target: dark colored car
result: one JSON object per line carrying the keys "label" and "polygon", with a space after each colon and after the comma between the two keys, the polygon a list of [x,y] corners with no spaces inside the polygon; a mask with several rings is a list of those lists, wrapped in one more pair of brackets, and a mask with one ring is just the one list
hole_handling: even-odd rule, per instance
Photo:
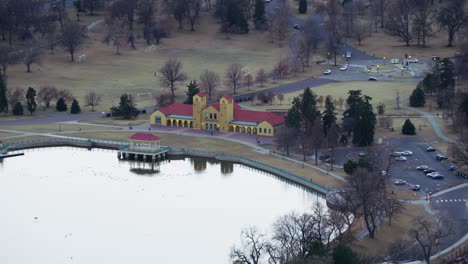
{"label": "dark colored car", "polygon": [[436,157],[436,159],[440,161],[445,160],[449,159],[448,158],[441,154],[437,154]]}
{"label": "dark colored car", "polygon": [[434,172],[437,170],[430,168],[428,169],[427,169],[423,171],[425,174]]}
{"label": "dark colored car", "polygon": [[294,27],[295,29],[299,30],[300,29],[300,25],[299,24],[295,24]]}

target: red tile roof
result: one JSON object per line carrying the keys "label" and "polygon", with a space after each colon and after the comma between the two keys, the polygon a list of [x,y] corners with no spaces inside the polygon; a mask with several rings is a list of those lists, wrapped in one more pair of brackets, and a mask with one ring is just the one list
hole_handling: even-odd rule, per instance
{"label": "red tile roof", "polygon": [[277,114],[270,112],[253,111],[249,110],[236,110],[234,113],[234,121],[254,122],[259,123],[266,121],[272,125],[273,126],[275,126],[281,124],[285,122],[285,115],[283,114]]}
{"label": "red tile roof", "polygon": [[204,92],[200,92],[195,95],[198,95],[200,97],[206,97],[206,94]]}
{"label": "red tile roof", "polygon": [[193,106],[190,104],[185,104],[176,103],[160,108],[159,111],[160,111],[166,115],[166,116],[171,114],[175,115],[192,116],[193,116]]}
{"label": "red tile roof", "polygon": [[227,94],[223,96],[226,100],[232,100],[233,98],[231,95]]}
{"label": "red tile roof", "polygon": [[[220,111],[220,103],[218,102],[213,103],[211,106],[213,106],[216,110]],[[236,103],[233,104],[234,108],[234,112],[235,111],[239,109],[241,109],[240,105]]]}
{"label": "red tile roof", "polygon": [[130,141],[131,140],[148,141],[159,141],[160,139],[161,138],[150,133],[136,133],[131,136],[129,136]]}

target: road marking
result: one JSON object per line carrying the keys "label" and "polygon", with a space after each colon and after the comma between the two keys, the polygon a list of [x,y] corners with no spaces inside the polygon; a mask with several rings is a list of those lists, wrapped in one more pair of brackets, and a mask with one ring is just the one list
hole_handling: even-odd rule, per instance
{"label": "road marking", "polygon": [[450,199],[449,202],[452,202],[452,199]]}

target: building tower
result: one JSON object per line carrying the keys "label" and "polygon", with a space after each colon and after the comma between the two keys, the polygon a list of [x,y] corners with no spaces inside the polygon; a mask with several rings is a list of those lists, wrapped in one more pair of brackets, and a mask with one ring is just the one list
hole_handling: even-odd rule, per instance
{"label": "building tower", "polygon": [[197,93],[193,98],[193,128],[198,129],[203,129],[202,124],[203,121],[202,112],[206,107],[206,95],[203,93]]}
{"label": "building tower", "polygon": [[229,132],[229,123],[233,120],[234,112],[234,104],[232,96],[228,95],[224,95],[220,100],[220,113],[219,126],[219,130],[223,132]]}

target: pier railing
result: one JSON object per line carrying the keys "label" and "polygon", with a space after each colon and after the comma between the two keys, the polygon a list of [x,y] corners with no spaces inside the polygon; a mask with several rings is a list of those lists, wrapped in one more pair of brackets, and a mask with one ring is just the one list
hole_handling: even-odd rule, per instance
{"label": "pier railing", "polygon": [[69,137],[63,138],[56,137],[52,138],[38,139],[31,140],[27,140],[10,143],[8,144],[7,149],[8,151],[40,147],[60,146],[67,145],[87,147],[102,147],[107,148],[118,149],[122,147],[128,147],[129,143],[127,142],[108,140],[91,139],[77,138],[73,138]]}
{"label": "pier railing", "polygon": [[271,165],[238,155],[228,154],[220,152],[214,152],[196,149],[188,148],[170,148],[169,154],[188,155],[208,157],[217,159],[222,160],[227,160],[242,163],[246,165],[261,169],[269,172],[283,177],[303,186],[316,190],[325,195],[330,189],[313,181],[297,175],[277,167]]}

